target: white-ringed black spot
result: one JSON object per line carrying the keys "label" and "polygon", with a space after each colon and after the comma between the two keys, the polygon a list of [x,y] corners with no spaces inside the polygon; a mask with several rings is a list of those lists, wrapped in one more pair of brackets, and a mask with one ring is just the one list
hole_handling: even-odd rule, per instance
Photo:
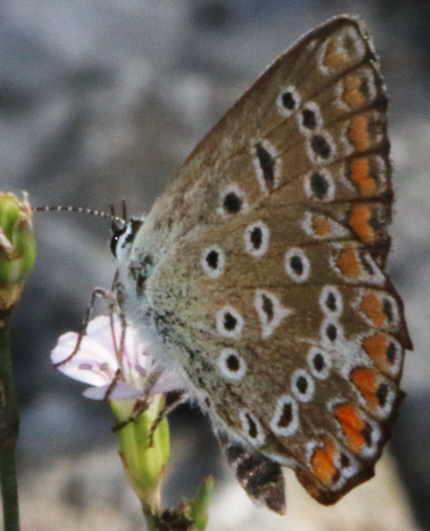
{"label": "white-ringed black spot", "polygon": [[245,415],[248,422],[248,433],[250,437],[254,439],[257,437],[258,433],[257,426],[255,422],[251,416],[247,413]]}
{"label": "white-ringed black spot", "polygon": [[386,355],[387,359],[390,364],[394,364],[396,360],[397,349],[394,343],[390,341],[386,350]]}
{"label": "white-ringed black spot", "polygon": [[258,182],[263,193],[267,194],[277,188],[282,174],[282,159],[276,149],[266,138],[262,140],[252,140],[250,144],[250,149],[253,165]]}
{"label": "white-ringed black spot", "polygon": [[206,261],[208,265],[212,270],[217,269],[219,262],[219,253],[215,250],[211,250],[206,256]]}
{"label": "white-ringed black spot", "polygon": [[287,91],[283,93],[282,92],[281,97],[282,104],[287,110],[291,111],[295,110],[296,106],[296,102],[293,94],[291,91]]}
{"label": "white-ringed black spot", "polygon": [[392,302],[388,299],[383,299],[382,311],[386,317],[389,324],[392,324],[394,320],[393,309]]}
{"label": "white-ringed black spot", "polygon": [[258,250],[261,246],[263,240],[263,236],[261,228],[257,226],[253,228],[252,232],[250,234],[250,240],[255,250]]}
{"label": "white-ringed black spot", "polygon": [[334,199],[336,187],[332,176],[327,169],[321,168],[305,175],[304,180],[304,189],[307,197],[319,202],[328,202]]}
{"label": "white-ringed black spot", "polygon": [[375,275],[375,271],[373,265],[373,264],[368,254],[364,252],[359,252],[359,256],[360,262],[364,269],[368,274],[372,276]]}
{"label": "white-ringed black spot", "polygon": [[322,159],[325,160],[329,159],[331,152],[331,148],[325,137],[321,135],[314,135],[311,140],[311,146],[314,153]]}
{"label": "white-ringed black spot", "polygon": [[314,172],[311,177],[310,184],[313,193],[315,197],[321,200],[325,198],[329,189],[329,185],[324,177],[318,172]]}
{"label": "white-ringed black spot", "polygon": [[239,355],[237,351],[231,348],[223,348],[217,361],[218,366],[222,374],[225,378],[235,380],[239,380],[243,378],[247,370],[247,365],[243,357]]}
{"label": "white-ringed black spot", "polygon": [[334,292],[329,292],[326,298],[326,299],[325,303],[327,308],[332,312],[336,312],[337,308],[336,299],[333,293]]}
{"label": "white-ringed black spot", "polygon": [[266,252],[268,248],[269,240],[269,229],[263,222],[259,221],[247,227],[244,232],[245,248],[246,252],[256,257],[263,256]]}
{"label": "white-ringed black spot", "polygon": [[291,248],[286,254],[284,260],[284,266],[287,273],[295,282],[302,282],[306,281],[309,277],[310,269],[310,264],[309,260],[305,254],[302,249],[296,248]]}
{"label": "white-ringed black spot", "polygon": [[310,374],[306,371],[302,369],[297,369],[291,376],[291,386],[293,393],[298,400],[302,402],[309,402],[313,398],[315,389],[315,385],[313,380]]}
{"label": "white-ringed black spot", "polygon": [[322,289],[319,301],[321,309],[325,315],[333,317],[338,317],[342,314],[343,308],[343,304],[341,295],[339,291],[336,287],[332,286],[324,286],[324,288]]}
{"label": "white-ringed black spot", "polygon": [[263,305],[262,303],[262,308],[266,315],[269,322],[273,319],[274,315],[274,313],[273,302],[271,298],[267,297],[268,296],[264,294],[262,295],[262,299]]}
{"label": "white-ringed black spot", "polygon": [[291,436],[297,431],[299,423],[298,410],[298,406],[296,401],[291,395],[282,395],[277,401],[274,415],[270,423],[270,428],[274,434],[282,436]]}
{"label": "white-ringed black spot", "polygon": [[379,406],[383,408],[386,405],[389,389],[388,385],[385,383],[381,383],[378,387],[377,392],[376,390],[376,395],[378,402]]}
{"label": "white-ringed black spot", "polygon": [[325,350],[318,347],[312,347],[309,351],[307,356],[307,360],[310,371],[313,376],[321,380],[325,379],[329,376],[332,365],[330,354]]}
{"label": "white-ringed black spot", "polygon": [[316,128],[317,124],[316,115],[315,117],[315,112],[310,109],[303,109],[302,112],[302,123],[304,127],[310,130],[314,130]]}
{"label": "white-ringed black spot", "polygon": [[234,330],[237,325],[237,318],[232,315],[232,314],[228,312],[224,314],[224,319],[223,324],[225,329],[229,331],[230,331]]}
{"label": "white-ringed black spot", "polygon": [[242,427],[247,437],[251,439],[253,444],[257,446],[264,444],[265,440],[264,432],[262,427],[256,416],[248,410],[241,410],[239,413],[240,420],[241,418]]}
{"label": "white-ringed black spot", "polygon": [[326,330],[326,334],[329,340],[334,342],[337,338],[337,328],[335,324],[331,323],[327,325]]}
{"label": "white-ringed black spot", "polygon": [[225,256],[224,252],[220,247],[216,245],[212,245],[204,250],[202,254],[201,260],[201,264],[204,271],[209,277],[213,278],[217,278],[223,273],[225,265]]}
{"label": "white-ringed black spot", "polygon": [[289,86],[282,89],[279,94],[277,98],[277,107],[280,114],[285,117],[289,117],[298,110],[301,104],[301,99],[299,94],[293,86]]}
{"label": "white-ringed black spot", "polygon": [[230,192],[224,197],[223,204],[224,209],[227,213],[232,214],[238,213],[240,210],[242,205],[242,201],[240,197],[234,192]]}
{"label": "white-ringed black spot", "polygon": [[245,210],[248,206],[246,194],[244,192],[234,181],[224,186],[220,191],[217,212],[222,217],[235,215]]}
{"label": "white-ringed black spot", "polygon": [[291,268],[297,276],[299,276],[303,274],[304,269],[303,262],[301,257],[297,255],[295,255],[290,258],[290,264]]}
{"label": "white-ringed black spot", "polygon": [[273,293],[257,289],[254,302],[255,308],[259,317],[262,328],[262,337],[265,338],[270,337],[273,332],[278,326],[281,323],[282,319],[292,313],[290,309],[283,307],[276,295]]}
{"label": "white-ringed black spot", "polygon": [[226,306],[221,310],[217,312],[216,316],[216,320],[217,330],[220,335],[224,337],[234,338],[238,338],[240,335],[244,324],[244,320],[243,318],[236,309],[230,306]]}
{"label": "white-ringed black spot", "polygon": [[293,419],[292,403],[288,403],[283,405],[282,413],[278,421],[277,426],[280,428],[285,428],[289,426]]}
{"label": "white-ringed black spot", "polygon": [[325,362],[324,358],[321,353],[319,353],[319,352],[315,354],[312,361],[314,369],[319,373],[323,371],[325,367]]}
{"label": "white-ringed black spot", "polygon": [[254,147],[257,155],[262,172],[265,181],[269,189],[273,189],[274,181],[274,170],[275,162],[268,150],[264,148],[261,142],[258,142]]}

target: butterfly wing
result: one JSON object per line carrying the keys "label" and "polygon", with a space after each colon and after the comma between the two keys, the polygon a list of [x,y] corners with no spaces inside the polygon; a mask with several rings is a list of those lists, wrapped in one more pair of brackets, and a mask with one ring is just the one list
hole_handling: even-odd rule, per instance
{"label": "butterfly wing", "polygon": [[[411,348],[401,301],[386,274],[385,266],[390,244],[387,228],[391,220],[392,189],[386,114],[387,100],[371,43],[360,22],[342,16],[311,32],[287,53],[276,60],[196,148],[166,192],[159,198],[136,238],[132,251],[131,264],[150,263],[137,290],[137,319],[142,320],[149,307],[156,318],[158,332],[165,343],[166,356],[184,373],[209,413],[237,469],[239,478],[249,494],[282,513],[279,492],[284,488],[277,463],[293,467],[306,490],[321,503],[333,503],[353,487],[370,477],[387,438],[402,397],[399,384],[405,348]],[[254,473],[268,488],[263,492],[249,482]]]}

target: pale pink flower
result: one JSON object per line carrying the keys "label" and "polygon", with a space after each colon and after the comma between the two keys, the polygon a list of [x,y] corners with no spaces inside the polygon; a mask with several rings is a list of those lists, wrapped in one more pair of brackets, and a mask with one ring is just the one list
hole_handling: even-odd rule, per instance
{"label": "pale pink flower", "polygon": [[[82,340],[79,350],[73,358],[63,365],[58,366],[59,370],[68,376],[91,385],[83,394],[88,398],[99,400],[104,399],[119,367],[117,356],[114,346],[109,316],[99,316],[89,322],[85,335]],[[127,326],[126,330],[122,364],[123,378],[117,382],[109,394],[109,400],[124,400],[135,399],[143,394],[148,376],[154,371],[154,362],[152,356],[146,353],[147,348],[138,338],[134,328]],[[51,354],[51,361],[56,364],[67,358],[73,351],[78,341],[78,333],[68,332],[60,337],[56,346]],[[161,375],[151,390],[150,395],[182,389],[177,377],[173,372],[165,371]],[[121,325],[118,317],[114,314],[114,334],[118,346],[121,334]]]}

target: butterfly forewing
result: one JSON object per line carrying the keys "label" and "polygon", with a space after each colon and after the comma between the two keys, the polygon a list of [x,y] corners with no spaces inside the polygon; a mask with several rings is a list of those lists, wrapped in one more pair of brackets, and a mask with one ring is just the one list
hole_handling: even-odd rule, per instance
{"label": "butterfly forewing", "polygon": [[[137,291],[143,301],[141,314],[150,306],[172,362],[183,371],[213,420],[214,426],[243,448],[241,463],[254,463],[266,471],[270,461],[294,467],[305,488],[322,503],[333,503],[357,484],[369,478],[386,441],[402,395],[398,388],[404,348],[411,348],[401,302],[384,270],[390,242],[387,229],[391,219],[392,192],[386,117],[386,97],[371,44],[360,23],[343,16],[310,33],[269,68],[195,149],[174,181],[153,208],[134,243],[131,264],[150,256],[151,272]],[[273,472],[262,500],[279,499],[280,480]],[[250,495],[258,499],[260,490],[247,487],[251,472],[242,483]]]}

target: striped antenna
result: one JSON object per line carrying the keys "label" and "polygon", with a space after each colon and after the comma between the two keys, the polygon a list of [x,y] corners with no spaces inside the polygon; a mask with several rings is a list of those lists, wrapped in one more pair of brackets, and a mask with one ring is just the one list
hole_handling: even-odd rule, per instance
{"label": "striped antenna", "polygon": [[125,201],[122,202],[123,208],[123,213],[124,217],[122,218],[116,215],[114,209],[113,205],[111,205],[111,214],[93,209],[79,207],[67,206],[48,206],[32,207],[33,212],[73,212],[87,214],[108,219],[114,223],[126,223],[126,214]]}

